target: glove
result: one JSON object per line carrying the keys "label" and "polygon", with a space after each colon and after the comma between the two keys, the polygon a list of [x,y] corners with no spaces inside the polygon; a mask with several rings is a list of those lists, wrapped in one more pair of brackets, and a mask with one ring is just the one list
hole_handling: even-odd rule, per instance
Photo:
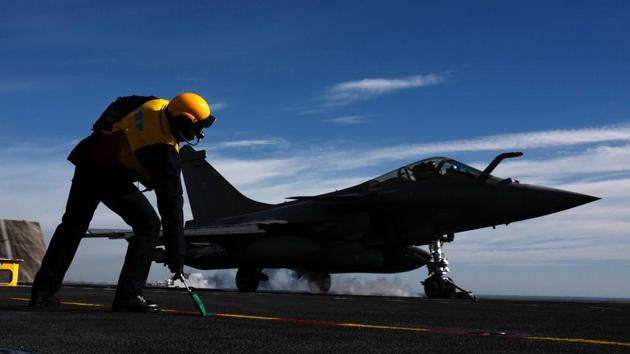
{"label": "glove", "polygon": [[175,274],[178,275],[182,273],[183,273],[184,261],[184,257],[178,256],[176,257],[172,257],[167,260],[167,264],[170,271]]}

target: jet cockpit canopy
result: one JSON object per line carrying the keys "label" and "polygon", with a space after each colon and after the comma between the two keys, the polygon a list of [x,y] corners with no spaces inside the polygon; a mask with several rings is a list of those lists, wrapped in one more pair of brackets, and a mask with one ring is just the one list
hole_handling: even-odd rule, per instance
{"label": "jet cockpit canopy", "polygon": [[376,178],[375,181],[382,183],[394,178],[405,181],[412,182],[445,176],[457,176],[468,177],[475,180],[482,172],[472,167],[452,159],[441,157],[433,157],[416,162],[405,166]]}

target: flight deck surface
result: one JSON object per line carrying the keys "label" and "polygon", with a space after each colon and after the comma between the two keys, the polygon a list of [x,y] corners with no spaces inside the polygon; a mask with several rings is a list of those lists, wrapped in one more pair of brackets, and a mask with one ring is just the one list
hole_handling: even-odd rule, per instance
{"label": "flight deck surface", "polygon": [[63,302],[59,309],[31,309],[26,306],[30,291],[29,287],[23,286],[15,288],[0,288],[0,354],[9,349],[20,352],[233,352],[394,352],[479,353],[630,353],[630,302],[490,300],[438,300],[415,298],[283,293],[245,293],[211,290],[197,290],[212,316],[200,317],[187,293],[181,289],[146,289],[145,296],[150,300],[161,304],[164,311],[152,314],[113,313],[109,307],[114,295],[112,287],[64,287],[59,294]]}

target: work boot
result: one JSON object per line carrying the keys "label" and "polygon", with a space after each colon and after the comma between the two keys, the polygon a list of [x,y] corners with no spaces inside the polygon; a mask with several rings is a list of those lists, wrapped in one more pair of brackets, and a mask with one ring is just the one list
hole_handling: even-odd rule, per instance
{"label": "work boot", "polygon": [[132,297],[120,299],[116,298],[113,303],[112,308],[113,312],[159,312],[161,307],[157,304],[148,301],[141,295],[137,295],[136,297]]}
{"label": "work boot", "polygon": [[31,307],[59,307],[60,305],[60,301],[57,297],[53,295],[49,297],[43,297],[36,295],[32,295],[29,302],[28,306]]}

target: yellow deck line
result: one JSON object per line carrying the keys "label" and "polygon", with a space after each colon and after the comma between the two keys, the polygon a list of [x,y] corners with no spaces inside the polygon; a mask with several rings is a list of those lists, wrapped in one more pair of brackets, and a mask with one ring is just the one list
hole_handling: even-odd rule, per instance
{"label": "yellow deck line", "polygon": [[100,304],[94,304],[88,303],[76,302],[62,301],[61,304],[78,306],[83,307],[95,307],[100,308],[105,307],[104,305]]}
{"label": "yellow deck line", "polygon": [[533,340],[546,341],[566,342],[575,343],[582,343],[602,345],[617,346],[621,346],[630,347],[630,343],[628,342],[613,341],[599,340],[588,339],[576,338],[548,337],[540,336],[526,336],[525,339]]}
{"label": "yellow deck line", "polygon": [[[61,304],[70,305],[84,307],[97,307],[102,308],[100,307],[105,307],[105,305],[99,304],[95,304],[82,302],[66,301],[62,301],[60,302]],[[11,300],[24,301],[30,301],[30,299],[28,298],[10,298]]]}
{"label": "yellow deck line", "polygon": [[177,310],[167,309],[160,309],[160,312],[169,313],[174,313],[178,312]]}
{"label": "yellow deck line", "polygon": [[383,325],[374,325],[354,323],[341,323],[337,325],[342,327],[361,328],[373,329],[388,330],[403,331],[424,332],[430,332],[431,330],[426,328],[412,327],[389,326]]}
{"label": "yellow deck line", "polygon": [[[556,342],[589,344],[613,346],[617,346],[630,347],[630,342],[614,341],[577,338],[554,337],[544,336],[519,336],[518,339]],[[325,323],[334,323],[332,324],[339,327],[358,328],[397,331],[428,332],[433,332],[433,330],[428,328],[414,327],[408,327],[380,325],[353,323],[338,323],[321,321]],[[279,317],[262,316],[242,314],[220,313],[215,313],[214,316],[227,318],[244,319],[270,321],[283,321],[287,319]],[[63,301],[62,304],[78,306],[103,308],[105,305],[80,302],[71,302]],[[171,313],[180,311],[171,309],[161,309],[161,312]],[[31,299],[25,298],[11,298],[9,299],[20,301],[28,301]]]}
{"label": "yellow deck line", "polygon": [[224,313],[215,313],[214,316],[230,318],[247,319],[259,320],[272,321],[277,321],[282,320],[282,318],[276,317],[257,316],[251,315],[234,314]]}

